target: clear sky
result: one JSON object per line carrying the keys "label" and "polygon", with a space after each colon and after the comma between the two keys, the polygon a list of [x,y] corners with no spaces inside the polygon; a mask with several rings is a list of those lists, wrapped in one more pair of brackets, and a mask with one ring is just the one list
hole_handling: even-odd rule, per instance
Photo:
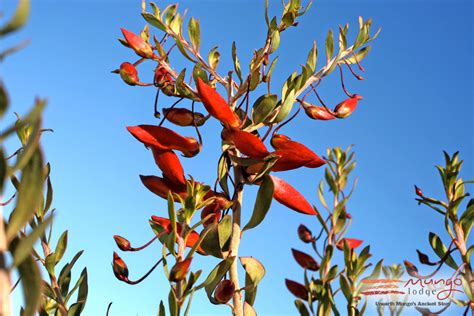
{"label": "clear sky", "polygon": [[[375,259],[384,258],[387,264],[400,263],[405,259],[417,262],[416,248],[432,255],[427,238],[429,231],[443,232],[443,219],[426,208],[417,206],[414,200],[413,183],[421,186],[427,195],[442,197],[442,187],[434,165],[443,162],[442,150],[459,151],[466,161],[463,172],[464,178],[474,178],[472,72],[473,30],[471,1],[368,1],[316,0],[308,14],[301,18],[299,26],[283,33],[273,87],[277,86],[304,61],[314,38],[321,44],[328,29],[349,22],[351,37],[356,32],[358,16],[373,17],[375,27],[382,26],[382,32],[363,64],[367,71],[362,82],[348,81],[350,90],[365,96],[355,114],[348,119],[320,123],[299,116],[294,124],[283,131],[323,155],[327,147],[355,145],[359,185],[347,209],[355,218],[348,235],[369,242]],[[152,115],[154,91],[150,88],[135,88],[124,85],[119,78],[109,73],[122,62],[136,60],[136,56],[118,43],[121,26],[136,32],[144,26],[140,13],[140,1],[73,0],[63,1],[33,1],[31,21],[26,28],[0,44],[5,46],[23,38],[32,38],[32,45],[3,62],[0,70],[13,100],[13,110],[24,113],[36,95],[48,97],[50,103],[45,114],[45,126],[55,130],[54,134],[44,134],[43,143],[51,163],[57,213],[56,231],[69,228],[69,256],[77,249],[86,249],[77,267],[88,266],[90,290],[85,315],[104,315],[108,302],[114,302],[111,315],[156,315],[159,300],[167,296],[168,287],[160,269],[140,285],[130,286],[115,280],[110,267],[112,251],[116,249],[112,236],[119,233],[138,245],[153,237],[148,222],[150,215],[165,215],[165,202],[152,194],[141,185],[138,174],[159,174],[151,156],[126,130],[124,126],[156,122]],[[268,272],[260,286],[256,304],[259,315],[294,315],[293,298],[284,287],[284,277],[302,281],[302,272],[292,258],[290,248],[294,247],[309,252],[309,248],[298,241],[296,231],[299,222],[318,232],[319,225],[316,220],[293,212],[275,203],[264,223],[244,236],[240,253],[261,259]],[[223,74],[229,67],[231,41],[236,40],[242,65],[249,60],[252,51],[261,45],[265,35],[262,1],[181,1],[181,8],[189,8],[188,15],[200,18],[204,52],[218,44],[222,55],[220,68]],[[205,144],[202,153],[193,159],[183,159],[185,171],[200,180],[210,183],[215,179],[218,151],[219,125],[211,120],[204,131]],[[287,172],[283,176],[317,205],[316,188],[324,169],[307,169]],[[124,254],[133,278],[141,276],[154,262],[160,251],[160,247],[150,247],[144,253]],[[194,301],[192,315],[228,315],[226,306],[211,306],[202,292]],[[335,104],[343,99],[336,72],[320,88],[328,103]],[[251,213],[255,190],[251,189],[244,199],[244,221]],[[207,272],[217,261],[208,259],[192,262]],[[144,80],[151,78],[151,64],[140,73]],[[0,8],[8,14],[13,8],[14,1],[9,1]],[[274,16],[280,13],[279,1],[271,1]],[[186,65],[178,58],[175,67],[180,70]],[[178,130],[183,133],[194,135],[193,130]],[[172,101],[162,98],[162,106]],[[158,1],[163,8],[168,2]],[[15,120],[11,111],[7,118]]]}

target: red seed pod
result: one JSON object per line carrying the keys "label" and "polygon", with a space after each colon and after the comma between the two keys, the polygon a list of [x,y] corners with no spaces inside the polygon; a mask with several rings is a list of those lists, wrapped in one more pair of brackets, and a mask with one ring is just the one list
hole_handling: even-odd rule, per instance
{"label": "red seed pod", "polygon": [[[162,227],[164,232],[168,235],[172,230],[171,221],[167,218],[155,216],[154,215],[150,218],[154,223]],[[192,231],[188,236],[185,243],[186,247],[192,248],[198,241],[200,236],[196,231]],[[182,228],[181,224],[177,223],[176,226],[177,231],[177,235],[181,236]],[[198,245],[197,251],[201,254],[205,254],[201,247],[199,246]]]}
{"label": "red seed pod", "polygon": [[325,108],[320,106],[308,105],[309,106],[304,106],[304,109],[307,116],[312,119],[319,120],[332,120],[336,118],[332,113],[328,112]]}
{"label": "red seed pod", "polygon": [[269,153],[266,147],[260,138],[250,132],[240,131],[234,131],[224,132],[224,137],[228,139],[241,153],[251,158],[257,159],[261,159],[269,155]]}
{"label": "red seed pod", "polygon": [[280,203],[293,210],[304,214],[311,215],[316,215],[317,213],[314,209],[304,197],[304,196],[289,184],[283,180],[279,178],[274,176],[270,176],[273,182],[274,186],[273,198]]}
{"label": "red seed pod", "polygon": [[189,270],[190,265],[193,258],[189,258],[182,261],[178,261],[173,267],[170,271],[169,279],[173,282],[178,282],[184,280]]}
{"label": "red seed pod", "polygon": [[197,88],[199,96],[202,102],[209,114],[220,121],[225,126],[231,129],[238,129],[240,125],[240,120],[236,113],[232,111],[230,107],[221,95],[217,91],[207,84],[199,77],[197,80]]}
{"label": "red seed pod", "polygon": [[288,290],[295,296],[305,301],[307,301],[309,296],[308,293],[308,289],[303,285],[294,281],[287,279],[285,279],[285,283]]}
{"label": "red seed pod", "polygon": [[179,126],[194,126],[194,120],[197,126],[202,126],[205,121],[205,117],[203,114],[195,112],[193,117],[193,112],[187,109],[183,108],[163,108],[162,111],[167,120]]}
{"label": "red seed pod", "polygon": [[359,95],[356,94],[351,97],[340,103],[335,107],[334,111],[336,114],[334,115],[338,118],[346,118],[352,114],[356,108],[359,100],[363,99],[363,97]]}
{"label": "red seed pod", "polygon": [[155,70],[154,79],[154,84],[159,87],[162,87],[173,83],[174,82],[173,78],[166,68],[162,66],[158,66]]}
{"label": "red seed pod", "polygon": [[298,155],[300,160],[306,159],[310,161],[303,166],[310,168],[316,168],[320,167],[325,164],[326,164],[325,160],[321,159],[318,155],[304,145],[298,142],[292,140],[288,137],[284,135],[280,134],[274,134],[271,140],[271,144],[275,149],[280,150],[291,150],[295,152],[295,155]]}
{"label": "red seed pod", "polygon": [[118,235],[114,235],[113,237],[119,249],[123,251],[130,251],[131,247],[131,245],[129,241],[125,238]]}
{"label": "red seed pod", "polygon": [[120,67],[119,72],[120,76],[125,83],[132,86],[139,85],[140,83],[138,76],[138,72],[134,65],[130,63],[126,62],[125,62],[120,65]]}
{"label": "red seed pod", "polygon": [[296,169],[307,165],[312,162],[311,158],[305,156],[296,151],[292,150],[277,150],[271,153],[280,156],[271,168],[271,171],[277,172],[280,171],[284,171]]}
{"label": "red seed pod", "polygon": [[299,251],[295,249],[292,249],[292,252],[293,256],[298,264],[305,269],[313,271],[318,271],[320,267],[319,263],[312,257],[309,255],[303,252]]}
{"label": "red seed pod", "polygon": [[113,254],[113,260],[112,265],[114,274],[118,280],[123,281],[128,281],[129,272],[128,269],[127,265],[125,263],[115,251]]}
{"label": "red seed pod", "polygon": [[218,285],[214,293],[214,297],[217,302],[221,304],[225,304],[232,298],[235,291],[235,284],[230,280],[222,280]]}
{"label": "red seed pod", "polygon": [[130,47],[134,50],[136,54],[144,58],[150,59],[150,58],[154,57],[153,49],[152,48],[149,43],[145,42],[141,37],[123,28],[121,28],[121,30],[124,36],[126,41]]}
{"label": "red seed pod", "polygon": [[415,185],[415,191],[416,195],[422,198],[424,198],[423,193],[421,189]]}
{"label": "red seed pod", "polygon": [[339,241],[336,245],[336,246],[339,250],[343,250],[344,248],[344,241],[346,241],[350,249],[355,249],[360,246],[363,242],[362,240],[349,238],[343,238],[343,239]]}
{"label": "red seed pod", "polygon": [[169,192],[179,194],[181,197],[186,198],[187,194],[185,186],[178,186],[166,178],[163,178],[155,176],[148,176],[140,175],[140,178],[145,187],[152,192],[157,195],[166,200]]}
{"label": "red seed pod", "polygon": [[302,224],[300,224],[298,228],[298,235],[301,241],[305,242],[303,243],[308,243],[312,242],[313,238],[312,232],[305,226]]}
{"label": "red seed pod", "polygon": [[407,260],[404,261],[405,268],[408,274],[413,277],[418,278],[419,276],[418,270],[416,266],[414,264]]}
{"label": "red seed pod", "polygon": [[205,227],[213,223],[218,223],[221,217],[221,213],[222,209],[217,203],[212,203],[204,208],[201,213],[201,220],[212,214],[212,216],[203,223]]}
{"label": "red seed pod", "polygon": [[164,178],[168,179],[172,182],[178,186],[185,186],[186,182],[183,168],[177,155],[172,151],[165,151],[159,150],[153,147],[152,150],[155,162],[162,172],[163,172]]}
{"label": "red seed pod", "polygon": [[184,137],[169,129],[160,126],[150,125],[140,125],[136,126],[128,126],[127,129],[134,137],[147,146],[151,146],[163,151],[170,150],[178,150],[182,152],[185,157],[192,157],[198,154],[201,148],[201,147],[197,140],[191,137]]}

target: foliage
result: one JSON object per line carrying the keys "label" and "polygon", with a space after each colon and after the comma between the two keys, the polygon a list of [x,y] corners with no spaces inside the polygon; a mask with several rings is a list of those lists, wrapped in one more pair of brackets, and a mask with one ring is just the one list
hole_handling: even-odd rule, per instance
{"label": "foliage", "polygon": [[[268,0],[265,6],[266,38],[261,48],[255,50],[248,67],[241,67],[235,41],[231,49],[233,70],[218,70],[221,55],[217,47],[212,48],[205,56],[201,49],[200,24],[196,18],[185,19],[186,13],[179,12],[177,3],[162,10],[151,2],[151,13],[143,1],[142,16],[148,23],[138,35],[122,28],[124,39],[118,40],[140,57],[134,62],[124,62],[115,71],[127,85],[156,88],[154,117],[162,117],[158,104],[160,93],[175,100],[171,107],[160,109],[164,116],[157,125],[128,126],[129,132],[150,150],[158,167],[164,174],[160,177],[152,175],[141,176],[141,180],[148,190],[168,201],[168,218],[153,216],[149,224],[157,236],[143,247],[132,247],[128,239],[118,235],[114,237],[118,247],[124,251],[139,251],[158,239],[163,245],[162,255],[146,274],[137,280],[129,280],[129,268],[116,252],[113,257],[113,271],[119,280],[134,285],[147,277],[161,262],[171,287],[168,302],[170,315],[188,314],[193,292],[204,288],[212,304],[228,304],[234,315],[253,315],[258,284],[265,275],[265,270],[258,258],[238,256],[239,242],[247,230],[256,228],[265,219],[273,199],[297,212],[314,216],[319,214],[298,190],[273,173],[302,168],[319,168],[327,162],[304,145],[277,132],[304,109],[309,118],[317,121],[347,118],[353,113],[362,97],[348,92],[345,86],[343,74],[346,69],[359,80],[363,79],[353,68],[363,69],[360,63],[370,50],[368,43],[378,35],[369,35],[372,21],[359,18],[359,28],[354,43],[349,46],[347,36],[349,25],[341,27],[336,41],[332,31],[328,31],[325,47],[326,58],[319,58],[322,65],[318,67],[318,47],[313,44],[300,70],[292,73],[277,92],[271,84],[278,58],[274,57],[284,32],[298,25],[298,17],[305,14],[311,3],[304,8],[299,0],[292,0],[285,4],[280,18],[268,16]],[[176,150],[188,159],[200,153],[203,143],[199,130],[206,127],[206,123],[211,117],[222,123],[222,154],[216,163],[217,177],[214,187],[203,184],[190,177],[186,179]],[[323,79],[337,68],[339,68],[342,90],[348,97],[332,108],[328,107],[316,91]],[[202,284],[195,283],[202,271],[193,271],[191,260],[195,254],[217,257],[220,261]],[[259,186],[258,194],[250,221],[245,225],[241,221],[244,187]],[[177,49],[193,70],[176,70],[172,64],[172,54]],[[154,65],[154,79],[149,81],[141,81],[137,67],[147,65],[146,60]],[[197,137],[185,137],[162,125],[166,123],[195,129]],[[238,271],[239,261],[245,270],[245,286],[241,286]],[[345,276],[354,281],[364,269],[358,265],[356,270]],[[202,102],[207,114],[195,112],[195,102]],[[339,206],[332,217],[335,225],[338,217],[345,214]],[[333,230],[328,247],[334,247],[337,240]],[[355,253],[347,250],[347,260],[357,260]],[[150,25],[163,34],[161,39],[151,32]],[[329,265],[322,269],[327,282],[330,269]],[[257,94],[259,85],[268,90],[263,95]],[[166,314],[163,302],[159,306],[159,315]],[[312,104],[309,100],[313,93],[319,105]],[[368,248],[359,260],[364,262],[368,257]],[[269,150],[265,144],[268,139],[274,150]],[[181,103],[186,103],[188,107],[176,107]],[[251,107],[251,94],[254,101]]]}
{"label": "foliage", "polygon": [[[358,253],[356,249],[364,242],[362,240],[345,237],[353,218],[351,214],[347,212],[347,206],[356,185],[356,181],[348,194],[344,193],[349,176],[357,163],[353,160],[354,154],[348,147],[344,152],[341,148],[328,149],[327,160],[327,166],[325,170],[325,179],[331,193],[331,198],[326,198],[324,192],[324,181],[320,182],[318,190],[319,200],[328,214],[326,218],[318,211],[316,215],[322,227],[320,233],[314,236],[306,226],[300,225],[298,229],[298,235],[303,243],[310,243],[315,253],[319,257],[320,262],[316,261],[312,256],[296,249],[292,249],[293,255],[296,261],[304,270],[304,284],[286,279],[286,285],[289,291],[297,297],[295,305],[300,315],[363,315],[366,309],[367,299],[360,308],[359,304],[364,287],[363,281],[378,277],[382,268],[383,260],[378,261],[370,275],[363,277],[364,274],[372,264],[367,263],[371,255],[369,245]],[[341,311],[336,304],[335,297],[341,291],[347,302],[347,307],[345,311]],[[343,266],[333,263],[337,256],[337,251],[343,251]],[[309,275],[309,273],[319,271],[319,275]]]}
{"label": "foliage", "polygon": [[[0,204],[0,283],[0,315],[11,315],[12,310],[9,301],[10,294],[20,283],[23,291],[24,305],[21,310],[21,315],[79,315],[83,310],[87,296],[87,272],[85,268],[74,286],[70,289],[72,268],[82,252],[78,253],[70,263],[66,263],[59,274],[56,273],[56,268],[62,260],[67,248],[67,231],[63,232],[54,247],[52,239],[52,222],[54,209],[51,209],[53,198],[53,190],[50,177],[50,164],[44,162],[43,151],[40,144],[41,133],[49,130],[42,129],[42,112],[47,103],[44,99],[37,99],[29,113],[22,118],[18,114],[15,122],[0,132],[0,195],[14,190],[10,198]],[[10,21],[0,28],[0,36],[8,35],[20,28],[26,23],[29,13],[30,3],[26,0],[20,0],[16,11]],[[0,116],[4,115],[8,108],[10,101],[4,85],[0,81]],[[6,154],[5,142],[12,138],[15,133],[22,146],[11,155]],[[0,53],[2,59],[24,46],[24,42]],[[41,267],[49,274],[49,280],[42,280]],[[18,279],[13,286],[11,281],[12,275],[18,275]],[[10,212],[5,212],[3,208],[14,204]],[[75,304],[71,302],[77,289],[78,293]],[[38,240],[41,245],[40,250],[34,248]],[[11,190],[7,184],[8,179],[12,185]]]}
{"label": "foliage", "polygon": [[[405,261],[406,271],[414,278],[422,279],[430,278],[436,275],[445,264],[453,270],[453,278],[459,274],[462,281],[462,286],[466,297],[463,301],[451,297],[450,300],[459,306],[465,306],[466,310],[464,314],[467,315],[469,308],[474,315],[474,277],[472,271],[471,256],[474,249],[474,245],[469,245],[468,240],[471,229],[474,223],[474,199],[470,198],[463,208],[463,201],[471,195],[465,191],[465,185],[474,182],[473,180],[462,180],[460,173],[463,164],[463,160],[459,160],[459,153],[457,152],[452,155],[444,152],[445,166],[436,166],[439,173],[444,190],[445,196],[445,200],[439,200],[425,195],[419,187],[415,186],[416,199],[419,205],[426,205],[444,218],[444,225],[450,241],[448,246],[444,243],[439,235],[434,232],[430,232],[429,237],[429,242],[433,250],[440,260],[432,261],[429,256],[417,250],[420,263],[424,265],[435,267],[433,272],[428,275],[424,275],[420,274],[418,268],[411,262]],[[426,309],[416,308],[423,313],[434,313]],[[457,252],[460,257],[453,256]]]}

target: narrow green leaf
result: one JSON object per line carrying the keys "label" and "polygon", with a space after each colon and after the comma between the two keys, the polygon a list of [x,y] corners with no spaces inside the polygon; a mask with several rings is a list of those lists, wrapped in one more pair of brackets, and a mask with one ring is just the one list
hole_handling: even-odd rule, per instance
{"label": "narrow green leaf", "polygon": [[194,49],[199,52],[200,44],[200,26],[199,21],[193,18],[191,18],[188,25],[188,33],[192,44]]}
{"label": "narrow green leaf", "polygon": [[329,30],[326,39],[326,47],[327,63],[329,63],[332,58],[334,51],[334,36],[332,30]]}
{"label": "narrow green leaf", "polygon": [[245,295],[245,300],[248,304],[253,305],[256,297],[256,289],[258,285],[263,278],[265,274],[265,269],[262,263],[256,259],[252,257],[239,257],[240,261],[246,272],[246,276],[245,287],[246,288]]}
{"label": "narrow green leaf", "polygon": [[65,252],[67,247],[68,237],[68,230],[64,231],[58,240],[55,250],[56,263],[58,263],[62,258]]}
{"label": "narrow green leaf", "polygon": [[263,181],[258,191],[252,215],[249,221],[243,229],[244,231],[250,229],[254,228],[262,222],[270,208],[272,202],[273,196],[273,191],[274,189],[273,182],[270,177],[266,176]]}
{"label": "narrow green leaf", "polygon": [[41,152],[37,150],[23,170],[19,187],[16,207],[11,216],[11,218],[8,224],[6,232],[7,240],[12,240],[17,234],[20,229],[27,224],[29,220],[33,217],[36,210],[39,205],[39,202],[42,198],[43,177],[42,176],[43,160]]}
{"label": "narrow green leaf", "polygon": [[38,225],[37,227],[25,237],[21,239],[13,255],[14,259],[14,265],[17,266],[21,264],[25,259],[31,256],[34,245],[36,242],[45,231],[51,222],[52,218],[53,217],[49,217]]}
{"label": "narrow green leaf", "polygon": [[19,0],[16,10],[13,16],[6,25],[0,27],[0,35],[4,35],[12,32],[17,30],[25,25],[28,19],[30,12],[30,1],[28,0]]}
{"label": "narrow green leaf", "polygon": [[[444,243],[441,240],[439,236],[434,233],[430,232],[429,237],[429,241],[431,246],[439,258],[443,258],[447,252],[448,250]],[[450,254],[446,259],[445,263],[452,268],[456,270],[459,268],[451,256]]]}

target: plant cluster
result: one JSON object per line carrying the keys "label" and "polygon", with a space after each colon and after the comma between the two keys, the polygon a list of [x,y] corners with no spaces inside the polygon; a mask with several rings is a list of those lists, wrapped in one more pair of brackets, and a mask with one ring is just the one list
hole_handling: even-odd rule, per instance
{"label": "plant cluster", "polygon": [[[419,205],[426,205],[444,218],[444,224],[449,242],[448,247],[437,233],[429,232],[429,243],[439,260],[432,261],[427,254],[417,250],[420,263],[435,268],[429,275],[422,275],[415,264],[408,261],[404,261],[407,273],[414,278],[425,280],[435,277],[445,264],[453,270],[451,280],[459,276],[462,283],[462,288],[466,296],[463,300],[450,297],[450,301],[461,307],[466,307],[464,315],[470,311],[474,316],[474,277],[472,272],[471,257],[474,250],[474,245],[469,245],[468,240],[474,221],[474,201],[472,197],[462,208],[463,203],[470,195],[465,189],[465,184],[474,183],[474,180],[463,180],[459,175],[464,161],[459,159],[458,151],[452,155],[444,152],[445,166],[436,166],[444,188],[445,200],[441,200],[425,195],[419,187],[415,186],[416,199]],[[439,313],[450,307],[448,305],[437,312],[433,312],[425,308],[416,308],[423,313]]]}
{"label": "plant cluster", "polygon": [[[20,283],[22,288],[24,304],[20,311],[20,315],[80,315],[85,305],[88,291],[87,282],[87,272],[85,268],[76,282],[72,283],[72,268],[82,252],[81,251],[57,273],[57,266],[62,263],[67,246],[68,235],[66,231],[61,234],[55,246],[53,240],[53,214],[55,210],[51,208],[53,200],[53,190],[50,177],[50,164],[44,162],[44,157],[40,142],[41,133],[49,130],[42,128],[42,114],[47,102],[43,99],[36,99],[31,111],[22,118],[17,113],[17,120],[0,131],[0,196],[11,194],[7,199],[0,202],[0,315],[12,315],[10,295]],[[27,21],[30,9],[29,0],[21,0],[12,18],[0,28],[0,37],[8,35],[22,27]],[[7,112],[10,102],[7,90],[0,80],[0,117]],[[21,146],[11,154],[7,154],[5,143],[16,135]],[[0,61],[24,46],[24,42],[0,52]],[[42,280],[41,270],[47,273],[49,278]],[[10,281],[17,275],[17,282]],[[34,247],[39,241],[40,247]]]}
{"label": "plant cluster", "polygon": [[[322,218],[318,212],[300,192],[274,173],[301,168],[316,168],[335,161],[333,156],[326,160],[304,145],[278,132],[303,110],[310,119],[318,121],[348,118],[354,111],[361,96],[349,93],[344,83],[344,72],[348,72],[360,80],[364,79],[354,69],[364,71],[360,63],[370,50],[368,43],[376,37],[370,35],[371,21],[360,18],[358,32],[353,44],[349,46],[347,36],[349,25],[340,26],[337,41],[329,30],[325,43],[326,56],[318,69],[318,47],[314,43],[302,68],[292,73],[277,92],[271,83],[278,59],[275,55],[283,33],[298,24],[297,19],[309,9],[310,5],[303,7],[300,0],[292,0],[283,4],[283,11],[280,18],[268,16],[268,0],[265,6],[266,37],[262,47],[254,51],[248,68],[242,68],[238,57],[236,43],[232,43],[231,53],[234,67],[230,70],[218,71],[220,56],[217,47],[212,48],[205,59],[201,50],[200,24],[196,18],[186,19],[186,11],[180,13],[175,3],[162,10],[151,2],[152,11],[148,12],[144,1],[142,7],[142,16],[148,23],[138,35],[122,28],[124,38],[119,41],[140,57],[134,62],[124,62],[115,71],[127,85],[156,88],[154,116],[162,120],[157,124],[145,124],[127,127],[128,131],[150,150],[162,176],[144,175],[140,177],[146,188],[168,202],[168,217],[153,216],[149,223],[156,236],[149,243],[159,239],[163,246],[163,253],[147,274],[139,279],[129,280],[129,268],[116,252],[113,256],[113,270],[118,280],[131,284],[139,283],[161,262],[170,284],[169,301],[169,314],[175,315],[187,314],[193,293],[204,287],[212,304],[228,304],[234,315],[253,315],[257,287],[266,272],[259,259],[239,255],[239,245],[247,230],[255,228],[263,221],[274,200],[297,212]],[[200,131],[211,117],[221,123],[221,156],[216,162],[217,176],[213,187],[186,176],[177,153],[189,159],[200,153],[203,143]],[[345,248],[352,268],[345,277],[353,282],[359,277],[368,254],[368,249],[358,257],[341,238],[341,230],[331,228],[325,252],[327,259],[322,277],[329,284],[331,247]],[[345,100],[332,107],[327,106],[317,91],[324,78],[333,72],[339,67],[342,91],[346,96]],[[220,258],[219,262],[202,283],[196,282],[201,273],[191,265],[194,255],[206,255]],[[259,186],[253,212],[248,223],[243,224],[241,219],[244,188],[250,186]],[[171,63],[172,55],[177,50],[190,63],[192,70],[187,82],[186,68],[178,72]],[[137,67],[152,63],[154,78],[149,81],[141,81]],[[197,137],[182,136],[171,128],[163,127],[164,123],[194,129]],[[128,239],[117,235],[115,240],[120,250],[135,251],[147,246],[133,248]],[[330,217],[335,226],[340,216],[345,224],[346,216],[343,207],[337,207]],[[158,103],[160,93],[176,101],[169,107],[160,109]],[[245,271],[245,286],[237,274],[239,261]],[[196,102],[202,102],[206,113],[196,112]],[[150,25],[163,34],[161,38],[151,33]],[[250,97],[260,91],[259,86],[266,87],[266,93]],[[342,188],[332,188],[339,200]],[[164,303],[160,307],[160,315],[165,315]],[[267,140],[273,149],[266,147]]]}
{"label": "plant cluster", "polygon": [[[349,176],[355,167],[354,154],[349,148],[344,151],[340,148],[329,149],[327,155],[327,166],[325,170],[325,179],[332,195],[330,199],[326,199],[324,193],[324,183],[321,179],[318,190],[319,200],[328,214],[325,219],[319,211],[316,215],[322,227],[320,232],[316,236],[302,223],[298,228],[298,234],[301,241],[311,245],[320,262],[312,256],[296,249],[292,249],[292,253],[296,262],[304,269],[304,284],[287,279],[286,286],[291,293],[298,298],[295,302],[296,307],[300,315],[304,316],[315,315],[363,315],[367,305],[367,299],[361,307],[359,306],[364,288],[363,281],[379,277],[382,268],[383,260],[378,261],[370,275],[364,277],[364,274],[371,265],[367,260],[371,257],[369,245],[358,253],[356,249],[364,242],[358,239],[345,237],[353,218],[351,214],[347,212],[347,205],[356,185],[356,180],[348,194],[344,193]],[[342,312],[336,303],[336,295],[341,292],[347,301],[346,310]],[[343,255],[343,265],[333,264],[339,250]],[[318,275],[309,275],[319,271]]]}

